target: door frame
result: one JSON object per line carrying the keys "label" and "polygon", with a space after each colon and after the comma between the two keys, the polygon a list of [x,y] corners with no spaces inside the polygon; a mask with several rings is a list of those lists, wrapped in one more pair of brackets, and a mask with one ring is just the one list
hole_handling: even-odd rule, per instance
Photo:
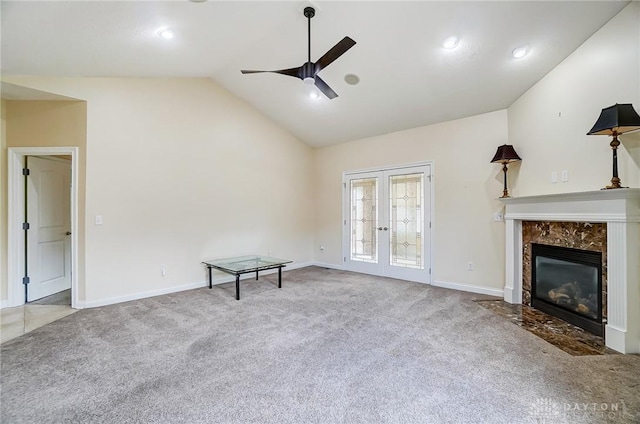
{"label": "door frame", "polygon": [[429,166],[431,175],[428,179],[429,195],[430,199],[428,212],[431,226],[429,233],[429,240],[424,243],[429,246],[429,265],[430,271],[428,274],[428,280],[425,284],[432,284],[435,271],[433,260],[433,245],[435,230],[435,218],[434,214],[435,206],[435,196],[434,192],[435,178],[434,160],[420,162],[398,165],[369,168],[357,170],[346,171],[342,171],[342,222],[343,220],[341,235],[342,254],[343,258],[342,267],[345,270],[346,258],[350,253],[349,240],[346,233],[348,228],[347,222],[350,220],[349,201],[349,193],[345,182],[347,175],[363,173],[387,171],[394,171],[423,166]]}
{"label": "door frame", "polygon": [[25,267],[25,244],[24,231],[22,227],[25,218],[25,179],[22,173],[27,156],[71,155],[71,203],[70,207],[71,227],[71,307],[76,309],[79,303],[78,298],[79,291],[78,286],[78,192],[79,147],[9,147],[7,156],[8,162],[8,224],[7,277],[7,301],[9,307],[25,305],[23,280]]}

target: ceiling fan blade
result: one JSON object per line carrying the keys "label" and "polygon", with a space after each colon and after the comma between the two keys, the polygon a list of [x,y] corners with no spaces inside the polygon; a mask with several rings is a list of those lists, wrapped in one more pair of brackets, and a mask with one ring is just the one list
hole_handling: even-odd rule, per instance
{"label": "ceiling fan blade", "polygon": [[348,36],[344,38],[322,56],[316,63],[316,72],[318,72],[330,64],[338,58],[357,43]]}
{"label": "ceiling fan blade", "polygon": [[270,71],[254,70],[241,70],[242,75],[243,74],[264,73],[274,73],[286,75],[295,77],[303,79],[302,78],[302,67],[296,67],[298,68],[294,68],[279,70]]}
{"label": "ceiling fan blade", "polygon": [[315,86],[326,95],[329,99],[332,99],[339,96],[330,88],[320,77],[316,75],[314,79],[315,79]]}

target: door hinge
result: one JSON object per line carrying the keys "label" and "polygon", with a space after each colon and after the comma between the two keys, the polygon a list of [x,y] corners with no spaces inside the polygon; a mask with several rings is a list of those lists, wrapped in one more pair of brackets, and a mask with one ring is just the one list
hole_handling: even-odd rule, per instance
{"label": "door hinge", "polygon": [[431,183],[431,178],[432,178],[431,174],[427,176],[429,177],[428,178]]}
{"label": "door hinge", "polygon": [[343,257],[343,262],[346,262],[346,257]]}
{"label": "door hinge", "polygon": [[25,231],[30,229],[30,227],[29,223],[23,223],[22,227],[23,231],[24,229]]}
{"label": "door hinge", "polygon": [[431,224],[432,225],[430,221],[429,223],[429,228],[431,228]]}
{"label": "door hinge", "polygon": [[25,177],[26,176],[30,175],[30,170],[27,168],[23,168],[22,173]]}
{"label": "door hinge", "polygon": [[431,268],[429,268],[429,273],[431,276]]}
{"label": "door hinge", "polygon": [[23,276],[22,282],[25,286],[26,285],[30,283],[30,278],[27,276],[25,276],[24,278]]}
{"label": "door hinge", "polygon": [[345,183],[344,181],[343,186],[346,190],[346,182]]}
{"label": "door hinge", "polygon": [[346,220],[344,220],[344,224],[342,225],[346,225]]}

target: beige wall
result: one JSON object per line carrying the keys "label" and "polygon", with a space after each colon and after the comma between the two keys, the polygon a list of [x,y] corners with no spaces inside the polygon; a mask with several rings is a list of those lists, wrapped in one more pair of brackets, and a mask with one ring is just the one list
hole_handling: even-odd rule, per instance
{"label": "beige wall", "polygon": [[[609,184],[612,174],[612,155],[610,146],[611,136],[586,136],[596,120],[602,108],[618,103],[631,103],[640,114],[640,3],[634,2],[624,9],[551,72],[529,90],[509,108],[509,139],[523,159],[513,194],[520,196],[553,193],[597,190]],[[622,144],[619,150],[619,167],[623,185],[633,187],[640,187],[640,132],[620,136]],[[569,171],[569,182],[552,184],[550,178],[551,171],[557,171],[559,176],[562,170]]]}
{"label": "beige wall", "polygon": [[[207,279],[201,260],[254,253],[290,258],[300,263],[312,260],[313,220],[312,199],[311,149],[209,79],[15,78],[4,78],[14,84],[85,100],[87,104],[86,259],[86,305],[93,305],[203,282]],[[103,215],[104,225],[95,225],[95,215]],[[161,265],[166,266],[167,276],[161,276]]]}
{"label": "beige wall", "polygon": [[[341,238],[342,172],[434,160],[434,174],[433,279],[436,283],[450,283],[497,289],[501,289],[504,282],[504,223],[493,222],[493,213],[502,211],[502,205],[497,199],[502,193],[502,175],[499,166],[489,163],[497,147],[507,141],[507,114],[505,110],[463,119],[350,142],[316,150],[315,161],[316,185],[316,224],[315,257],[318,262],[342,266]],[[467,271],[467,262],[474,262],[475,271]],[[319,249],[320,244],[326,248],[323,253]]]}
{"label": "beige wall", "polygon": [[[6,137],[6,146],[3,146],[2,152],[4,159],[2,163],[2,175],[5,180],[7,176],[6,147],[36,147],[73,146],[79,148],[78,215],[79,220],[78,239],[79,265],[84,264],[84,225],[86,133],[86,103],[81,101],[28,101],[8,100],[4,102]],[[84,300],[84,267],[78,266],[79,298]],[[2,283],[1,287],[2,300],[6,302],[7,286],[6,267],[3,266]],[[7,200],[7,186],[3,184],[1,199],[4,204]],[[2,249],[2,262],[6,264],[6,249]],[[3,223],[6,223],[6,208],[3,208]],[[3,242],[7,242],[4,235]]]}

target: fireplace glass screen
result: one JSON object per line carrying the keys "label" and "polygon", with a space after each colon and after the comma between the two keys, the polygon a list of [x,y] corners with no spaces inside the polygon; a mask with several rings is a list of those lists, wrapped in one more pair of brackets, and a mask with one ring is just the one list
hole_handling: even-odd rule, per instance
{"label": "fireplace glass screen", "polygon": [[601,253],[559,247],[534,244],[532,250],[533,255],[532,280],[532,306],[584,328],[597,334],[601,334],[602,316],[602,278]]}

